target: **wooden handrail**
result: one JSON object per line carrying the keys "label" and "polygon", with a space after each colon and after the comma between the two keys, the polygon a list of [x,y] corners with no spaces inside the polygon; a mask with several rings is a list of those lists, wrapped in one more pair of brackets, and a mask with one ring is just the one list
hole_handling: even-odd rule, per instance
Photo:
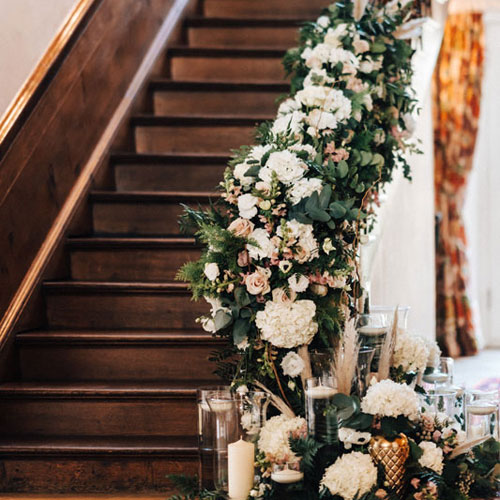
{"label": "wooden handrail", "polygon": [[0,120],[0,152],[6,150],[5,142],[11,135],[19,121],[40,89],[43,81],[45,80],[60,58],[68,44],[86,16],[90,14],[92,9],[96,3],[96,0],[79,0],[66,18],[61,28],[52,41],[46,52],[22,87],[16,95],[14,99],[3,115]]}

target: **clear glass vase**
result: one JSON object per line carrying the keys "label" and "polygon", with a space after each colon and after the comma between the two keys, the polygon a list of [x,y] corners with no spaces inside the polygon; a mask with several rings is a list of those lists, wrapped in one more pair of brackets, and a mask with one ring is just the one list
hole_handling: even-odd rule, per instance
{"label": "clear glass vase", "polygon": [[453,390],[445,388],[440,388],[426,392],[428,393],[420,395],[421,410],[424,415],[428,414],[442,422],[446,421],[451,422],[458,422],[457,417],[457,392]]}
{"label": "clear glass vase", "polygon": [[331,406],[332,399],[336,392],[333,377],[314,377],[307,379],[306,384],[305,398],[306,410],[306,417],[308,428],[308,433],[318,441],[323,442],[332,442],[336,440],[338,433],[338,421],[337,416],[334,410]]}
{"label": "clear glass vase", "polygon": [[260,430],[266,421],[267,419],[267,411],[270,401],[269,395],[267,393],[258,391],[249,391],[251,392],[242,393],[237,395],[240,422],[242,433],[244,439],[253,442],[257,440]]}
{"label": "clear glass vase", "polygon": [[213,470],[214,484],[215,488],[226,492],[228,488],[228,445],[234,442],[238,441],[240,432],[239,423],[238,402],[230,396],[217,392],[207,396],[207,402],[212,414],[213,424],[213,441],[214,445],[213,460]]}
{"label": "clear glass vase", "polygon": [[466,430],[468,439],[473,439],[490,436],[498,440],[500,439],[499,430],[499,396],[498,391],[491,391],[472,390],[466,391],[465,398]]}
{"label": "clear glass vase", "polygon": [[356,367],[354,385],[354,393],[360,398],[364,397],[368,388],[372,371],[371,370],[372,363],[376,348],[368,346],[362,346],[359,351],[357,365]]}

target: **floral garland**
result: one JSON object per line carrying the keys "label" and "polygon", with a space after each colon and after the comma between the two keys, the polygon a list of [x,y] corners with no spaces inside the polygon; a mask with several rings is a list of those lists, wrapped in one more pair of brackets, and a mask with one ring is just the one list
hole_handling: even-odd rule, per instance
{"label": "floral garland", "polygon": [[[412,74],[411,57],[414,50],[405,38],[412,11],[411,2],[394,0],[383,6],[367,4],[362,12],[351,2],[332,4],[316,22],[308,23],[301,29],[300,46],[286,53],[284,64],[292,79],[290,96],[281,103],[276,119],[259,127],[257,133],[258,146],[241,148],[234,156],[221,184],[222,198],[207,211],[187,209],[182,221],[185,227],[194,226],[205,247],[200,260],[185,264],[178,278],[189,282],[195,300],[204,297],[211,306],[211,314],[198,319],[205,330],[233,342],[215,357],[219,364],[218,374],[238,385],[259,381],[283,399],[298,413],[302,412],[302,387],[296,382],[297,370],[290,368],[299,348],[320,349],[335,347],[343,330],[345,318],[356,312],[357,301],[362,295],[357,266],[358,246],[372,225],[379,192],[392,176],[398,165],[409,178],[409,167],[404,154],[417,149],[410,139],[414,126],[412,115],[417,107],[410,88]],[[233,360],[236,353],[241,357],[237,364]]]}

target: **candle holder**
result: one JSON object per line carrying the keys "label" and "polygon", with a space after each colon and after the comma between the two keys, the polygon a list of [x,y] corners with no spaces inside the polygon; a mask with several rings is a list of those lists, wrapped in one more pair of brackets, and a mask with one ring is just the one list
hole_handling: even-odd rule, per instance
{"label": "candle holder", "polygon": [[305,403],[306,401],[306,417],[308,428],[308,433],[317,440],[323,442],[332,442],[336,440],[338,433],[338,421],[335,409],[331,404],[333,397],[337,392],[334,386],[333,377],[314,377],[306,380]]}
{"label": "candle holder", "polygon": [[285,485],[290,484],[296,483],[302,481],[304,474],[300,469],[300,461],[293,462],[288,462],[284,464],[274,464],[272,469],[271,478],[274,482]]}
{"label": "candle holder", "polygon": [[334,349],[318,349],[310,352],[311,368],[313,377],[318,377],[327,376],[334,377]]}
{"label": "candle holder", "polygon": [[451,386],[453,382],[454,368],[454,359],[447,357],[441,357],[438,365],[434,367],[427,367],[423,376],[424,388],[429,389],[433,388],[435,390],[442,387]]}
{"label": "candle holder", "polygon": [[198,424],[199,469],[199,475],[200,487],[209,489],[213,486],[214,478],[213,470],[214,460],[214,432],[215,424],[212,413],[207,401],[207,397],[213,396],[218,394],[219,396],[227,399],[231,398],[230,386],[219,386],[217,387],[202,387],[198,389],[197,394]]}
{"label": "candle holder", "polygon": [[246,441],[256,441],[260,430],[266,421],[267,419],[267,409],[270,402],[269,396],[267,393],[258,391],[251,391],[237,395],[240,422],[243,436]]}
{"label": "candle holder", "polygon": [[238,408],[237,401],[225,392],[216,391],[212,394],[208,394],[206,400],[212,414],[213,424],[213,480],[215,489],[223,491],[228,491],[228,445],[239,440],[239,427]]}
{"label": "candle holder", "polygon": [[473,390],[466,391],[465,400],[466,424],[467,439],[472,439],[490,436],[498,440],[500,438],[499,433],[499,403],[497,391],[490,391]]}
{"label": "candle holder", "polygon": [[360,399],[365,396],[369,384],[371,372],[371,367],[375,351],[375,347],[364,346],[359,349],[358,360],[356,368],[354,384],[354,392]]}
{"label": "candle holder", "polygon": [[440,420],[456,421],[456,402],[457,392],[450,389],[441,388],[436,390],[431,390],[420,396],[421,409],[423,414],[430,414],[435,416]]}

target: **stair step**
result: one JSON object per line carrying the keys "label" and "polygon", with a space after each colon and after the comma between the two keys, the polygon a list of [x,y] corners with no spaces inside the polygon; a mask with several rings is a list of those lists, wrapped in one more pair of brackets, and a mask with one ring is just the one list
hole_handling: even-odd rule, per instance
{"label": "stair step", "polygon": [[131,122],[135,130],[136,152],[141,153],[213,153],[226,156],[231,149],[239,148],[243,144],[252,144],[256,125],[273,118],[271,115],[238,117],[239,116],[175,116],[161,117],[152,115],[134,117]]}
{"label": "stair step", "polygon": [[196,440],[191,437],[187,438],[153,436],[149,437],[122,437],[118,438],[104,437],[22,437],[5,436],[0,438],[0,456],[2,456],[2,473],[0,477],[0,488],[2,492],[59,494],[63,492],[82,493],[97,493],[122,491],[127,493],[168,491],[171,485],[165,476],[174,473],[182,473],[192,475],[198,472],[198,453]]}
{"label": "stair step", "polygon": [[151,82],[150,89],[153,93],[155,115],[198,113],[201,109],[206,113],[217,115],[239,114],[244,116],[259,113],[265,113],[271,116],[275,114],[277,109],[276,99],[289,92],[289,85],[278,82],[258,83],[236,82],[182,82],[167,80],[158,80]]}
{"label": "stair step", "polygon": [[130,384],[47,382],[13,382],[0,384],[0,427],[5,435],[22,435],[27,432],[39,436],[70,436],[76,433],[81,436],[179,436],[196,436],[197,426],[196,391],[199,385],[207,385],[206,381],[201,382],[185,381],[176,385],[157,384],[141,384],[136,381]]}
{"label": "stair step", "polygon": [[285,74],[281,61],[285,53],[284,49],[266,48],[204,48],[181,47],[169,49],[168,54],[170,62],[170,75],[173,80],[206,81],[218,81],[222,80],[235,81],[245,80],[249,82],[286,81]]}
{"label": "stair step", "polygon": [[127,329],[131,330],[138,329],[159,330],[174,329],[191,330],[196,327],[195,319],[209,310],[205,301],[190,302],[191,294],[186,284],[180,283],[126,283],[82,282],[63,281],[61,282],[46,282],[43,287],[45,293],[47,317],[50,328],[67,329]]}
{"label": "stair step", "polygon": [[117,191],[164,191],[187,190],[212,190],[218,185],[222,178],[225,169],[230,157],[226,155],[194,154],[165,154],[159,155],[137,154],[115,154],[110,158],[114,169],[115,184]]}
{"label": "stair step", "polygon": [[267,47],[271,46],[288,48],[294,46],[298,40],[298,29],[304,21],[303,19],[272,19],[244,18],[214,18],[201,17],[188,19],[185,25],[188,30],[188,42],[191,47]]}
{"label": "stair step", "polygon": [[67,245],[70,251],[71,275],[72,280],[107,281],[144,281],[148,282],[173,280],[182,264],[190,260],[196,260],[201,253],[193,238],[96,238],[73,238],[68,240]]}
{"label": "stair step", "polygon": [[208,17],[271,18],[278,18],[292,19],[297,18],[312,19],[318,17],[323,8],[329,7],[330,2],[323,0],[289,0],[285,1],[281,0],[252,0],[251,2],[247,0],[203,0],[203,14]]}
{"label": "stair step", "polygon": [[208,207],[210,199],[216,200],[221,194],[209,192],[110,192],[91,192],[90,197],[92,207],[94,230],[96,234],[149,235],[175,235],[179,233],[179,217],[185,209],[180,204],[185,204],[196,207]]}
{"label": "stair step", "polygon": [[[190,332],[176,331],[59,331],[55,331],[37,331],[18,334],[16,339],[20,354],[21,372],[23,380],[51,381],[64,380],[71,382],[104,380],[116,382],[121,381],[152,382],[187,381],[193,378],[221,382],[213,373],[215,365],[207,359],[222,342],[199,330]],[[189,366],[196,366],[196,373],[186,368]]]}

